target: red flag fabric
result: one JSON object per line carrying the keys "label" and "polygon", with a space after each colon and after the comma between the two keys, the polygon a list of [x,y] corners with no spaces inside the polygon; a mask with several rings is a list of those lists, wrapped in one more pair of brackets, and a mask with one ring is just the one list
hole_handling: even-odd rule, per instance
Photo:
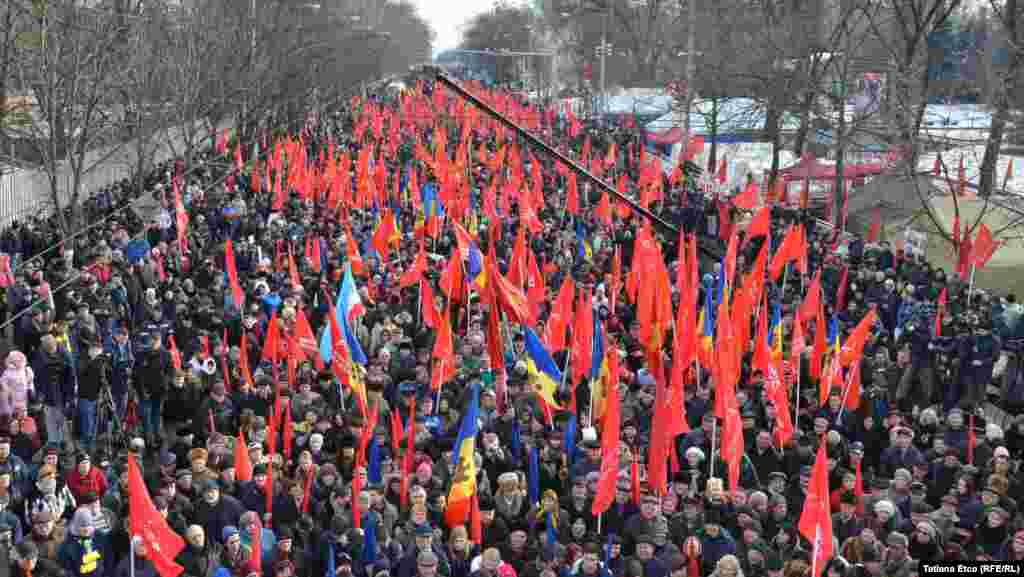
{"label": "red flag fabric", "polygon": [[978,268],[984,268],[987,263],[991,258],[998,247],[998,243],[994,239],[991,232],[986,224],[982,223],[979,227],[978,232],[975,238],[971,263]]}
{"label": "red flag fabric", "polygon": [[176,371],[182,371],[182,360],[180,351],[177,347],[174,335],[169,335],[169,352],[171,356],[172,364]]}
{"label": "red flag fabric", "polygon": [[731,219],[729,204],[720,201],[718,202],[719,216],[719,235],[722,241],[726,241],[729,239],[732,233],[733,227]]}
{"label": "red flag fabric", "polygon": [[759,188],[756,182],[751,181],[747,185],[744,190],[733,199],[733,204],[738,208],[745,210],[754,210],[758,203]]}
{"label": "red flag fabric", "polygon": [[293,288],[298,288],[302,287],[302,283],[300,275],[299,275],[294,256],[290,248],[289,247],[288,255],[289,279]]}
{"label": "red flag fabric", "polygon": [[436,328],[439,321],[439,315],[435,307],[433,290],[429,282],[421,277],[419,286],[420,304],[420,309],[424,324],[430,328]]}
{"label": "red flag fabric", "polygon": [[280,335],[276,313],[276,310],[270,318],[262,352],[261,360],[276,363],[283,358],[282,341]]}
{"label": "red flag fabric", "polygon": [[149,494],[138,465],[133,456],[128,455],[129,521],[132,535],[141,537],[147,548],[148,557],[161,577],[175,577],[183,572],[184,568],[176,563],[175,559],[185,547],[184,540],[170,528],[166,521],[156,508]]}
{"label": "red flag fabric", "polygon": [[283,436],[282,446],[283,456],[286,463],[291,460],[293,443],[294,443],[294,431],[291,410],[291,401],[285,403],[285,411],[282,438]]}
{"label": "red flag fabric", "polygon": [[847,265],[844,265],[842,271],[839,282],[839,285],[837,289],[836,306],[836,310],[844,310],[846,307],[846,296],[847,290],[849,269]]}
{"label": "red flag fabric", "polygon": [[972,255],[973,255],[973,244],[968,233],[966,233],[959,245],[958,266],[958,272],[962,281],[967,281],[970,275]]}
{"label": "red flag fabric", "polygon": [[246,440],[243,432],[240,430],[235,443],[234,452],[236,474],[235,475],[237,481],[251,481],[253,473],[253,466],[249,454]]}
{"label": "red flag fabric", "polygon": [[937,310],[934,327],[934,336],[938,337],[942,337],[941,330],[942,322],[945,311],[948,296],[947,293],[947,288],[944,287],[939,296],[937,303]]}
{"label": "red flag fabric", "polygon": [[790,361],[795,367],[799,368],[799,361],[801,353],[806,347],[802,316],[799,308],[794,314],[791,345],[790,350]]}
{"label": "red flag fabric", "polygon": [[828,443],[822,441],[819,446],[799,523],[799,530],[812,546],[812,577],[819,577],[828,561],[833,557],[833,532],[831,519],[827,447]]}
{"label": "red flag fabric", "polygon": [[235,257],[232,240],[230,238],[226,241],[225,252],[225,267],[227,272],[232,293],[232,297],[235,304],[240,310],[244,310],[244,293],[239,283]]}
{"label": "red flag fabric", "polygon": [[546,325],[548,332],[548,343],[549,351],[553,353],[565,349],[566,345],[566,331],[573,314],[573,303],[575,296],[575,287],[570,275],[567,275],[562,284]]}
{"label": "red flag fabric", "polygon": [[778,279],[786,265],[792,261],[797,261],[798,268],[805,272],[806,268],[806,246],[803,239],[802,227],[798,226],[792,226],[784,237],[770,263],[769,268],[770,277],[774,281]]}
{"label": "red flag fabric", "polygon": [[932,172],[933,176],[937,177],[941,175],[941,155],[937,155],[935,159],[933,164],[933,168]]}
{"label": "red flag fabric", "polygon": [[469,534],[471,543],[478,545],[482,545],[483,541],[483,536],[482,523],[477,492],[474,491],[471,497],[470,520],[470,529]]}
{"label": "red flag fabric", "polygon": [[845,367],[860,363],[867,340],[870,338],[873,327],[878,318],[875,310],[871,309],[859,322],[844,342],[840,352],[841,365]]}
{"label": "red flag fabric", "polygon": [[868,231],[867,238],[866,240],[870,243],[876,243],[879,241],[881,229],[881,208],[877,206],[873,212],[872,221]]}
{"label": "red flag fabric", "polygon": [[760,236],[766,236],[770,234],[771,218],[771,209],[768,205],[757,212],[747,227],[746,234],[744,241],[744,245],[750,239]]}
{"label": "red flag fabric", "polygon": [[177,236],[180,251],[183,253],[188,253],[188,234],[189,216],[184,206],[177,178],[171,180],[175,196],[175,220]]}

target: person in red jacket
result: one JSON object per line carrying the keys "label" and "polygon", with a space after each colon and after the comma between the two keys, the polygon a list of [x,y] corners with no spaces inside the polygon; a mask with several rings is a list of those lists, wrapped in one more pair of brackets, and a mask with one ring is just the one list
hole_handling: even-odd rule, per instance
{"label": "person in red jacket", "polygon": [[91,466],[91,461],[88,453],[80,452],[76,458],[76,468],[68,472],[66,482],[69,489],[77,502],[81,501],[86,493],[92,492],[102,499],[108,488],[107,482],[101,471]]}

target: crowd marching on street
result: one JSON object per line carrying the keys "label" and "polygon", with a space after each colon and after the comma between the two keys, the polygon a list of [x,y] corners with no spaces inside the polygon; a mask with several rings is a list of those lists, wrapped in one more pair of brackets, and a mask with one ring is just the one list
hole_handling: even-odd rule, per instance
{"label": "crowd marching on street", "polygon": [[[987,229],[957,233],[959,270],[944,271],[882,238],[877,224],[863,234],[836,233],[776,184],[717,182],[721,175],[690,170],[703,142],[692,138],[673,168],[638,144],[632,132],[584,123],[569,110],[532,104],[498,88],[470,87],[477,96],[639,204],[632,208],[431,78],[414,78],[401,93],[354,97],[294,133],[268,132],[240,140],[234,130],[218,133],[198,158],[162,164],[146,177],[141,198],[130,181],[93,194],[81,211],[87,230],[63,237],[55,217],[23,219],[0,233],[4,368],[0,381],[0,571],[20,576],[211,577],[908,577],[922,574],[921,563],[945,560],[1024,561],[1024,517],[1014,497],[1024,494],[1019,468],[1024,452],[1024,310],[1013,294],[993,295],[970,285],[970,273],[998,249]],[[160,206],[152,217],[127,207],[154,198]],[[647,219],[640,206],[671,226]]]}

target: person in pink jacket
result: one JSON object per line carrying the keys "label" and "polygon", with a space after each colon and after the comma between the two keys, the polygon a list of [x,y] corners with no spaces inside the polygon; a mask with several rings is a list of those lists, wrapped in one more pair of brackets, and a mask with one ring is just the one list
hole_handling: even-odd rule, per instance
{"label": "person in pink jacket", "polygon": [[32,369],[28,364],[26,357],[21,351],[13,350],[7,356],[5,362],[5,369],[0,378],[0,418],[5,420],[13,415],[16,406],[27,407],[30,397],[34,392],[34,374]]}

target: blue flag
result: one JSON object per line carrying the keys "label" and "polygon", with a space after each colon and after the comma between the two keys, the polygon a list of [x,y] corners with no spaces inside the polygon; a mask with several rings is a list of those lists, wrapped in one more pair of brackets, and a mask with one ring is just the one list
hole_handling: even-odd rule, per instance
{"label": "blue flag", "polygon": [[367,478],[370,483],[375,484],[379,484],[383,482],[381,464],[380,448],[376,440],[375,436],[371,435],[369,439],[369,452],[367,472]]}
{"label": "blue flag", "polygon": [[510,446],[513,461],[517,464],[519,463],[521,452],[521,436],[518,418],[513,421]]}
{"label": "blue flag", "polygon": [[327,568],[325,573],[325,577],[336,577],[335,547],[335,545],[332,541],[329,548],[327,564]]}
{"label": "blue flag", "polygon": [[529,459],[528,494],[529,504],[536,505],[540,502],[539,485],[539,463],[538,448],[535,446],[531,448]]}
{"label": "blue flag", "polygon": [[376,521],[375,514],[369,512],[365,514],[363,526],[364,530],[364,543],[362,557],[363,566],[375,563],[377,556],[377,550]]}
{"label": "blue flag", "polygon": [[572,478],[576,454],[576,445],[577,423],[576,414],[570,414],[568,422],[566,426],[564,443],[567,459],[568,470],[570,478]]}

